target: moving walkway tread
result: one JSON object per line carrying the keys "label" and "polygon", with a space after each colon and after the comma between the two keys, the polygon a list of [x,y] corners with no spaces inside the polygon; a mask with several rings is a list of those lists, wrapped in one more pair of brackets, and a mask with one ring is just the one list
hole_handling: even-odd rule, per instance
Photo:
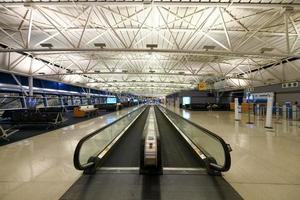
{"label": "moving walkway tread", "polygon": [[148,114],[149,110],[149,106],[128,129],[124,135],[120,139],[120,141],[115,144],[112,150],[107,157],[102,166],[105,167],[137,167],[139,166],[140,154],[140,144],[142,136],[143,131]]}
{"label": "moving walkway tread", "polygon": [[168,120],[156,105],[155,110],[161,141],[162,159],[163,167],[167,167],[190,168],[205,168],[205,163],[194,153],[192,149],[172,124]]}

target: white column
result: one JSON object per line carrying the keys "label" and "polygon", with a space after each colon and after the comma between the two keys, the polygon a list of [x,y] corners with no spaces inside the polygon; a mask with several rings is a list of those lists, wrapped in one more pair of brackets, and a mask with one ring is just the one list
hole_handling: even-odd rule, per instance
{"label": "white column", "polygon": [[235,119],[236,121],[240,121],[239,105],[238,99],[239,98],[235,98]]}
{"label": "white column", "polygon": [[272,128],[272,118],[273,102],[273,96],[271,95],[269,95],[267,99],[267,104],[266,119],[265,128]]}

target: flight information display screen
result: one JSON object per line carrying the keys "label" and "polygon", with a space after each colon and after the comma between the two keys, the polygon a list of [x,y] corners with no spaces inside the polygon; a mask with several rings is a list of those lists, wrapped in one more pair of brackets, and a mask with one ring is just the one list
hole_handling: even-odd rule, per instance
{"label": "flight information display screen", "polygon": [[116,104],[117,102],[117,98],[115,97],[108,97],[106,103],[109,104]]}
{"label": "flight information display screen", "polygon": [[191,97],[183,97],[182,100],[183,103],[181,104],[184,105],[191,104]]}

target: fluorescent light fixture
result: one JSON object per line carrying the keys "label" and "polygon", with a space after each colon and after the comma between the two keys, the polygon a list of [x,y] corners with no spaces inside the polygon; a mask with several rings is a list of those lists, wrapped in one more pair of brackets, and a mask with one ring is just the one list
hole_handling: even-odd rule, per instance
{"label": "fluorescent light fixture", "polygon": [[54,46],[50,43],[41,43],[40,46],[43,47],[52,48]]}

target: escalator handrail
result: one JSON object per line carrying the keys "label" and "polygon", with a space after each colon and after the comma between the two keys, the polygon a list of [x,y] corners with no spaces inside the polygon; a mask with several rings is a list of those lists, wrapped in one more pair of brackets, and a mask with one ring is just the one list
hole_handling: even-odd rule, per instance
{"label": "escalator handrail", "polygon": [[[161,107],[174,114],[178,116],[185,121],[199,129],[203,131],[203,132],[211,137],[212,137],[219,141],[223,148],[224,152],[225,159],[223,167],[215,163],[210,163],[210,166],[215,170],[224,172],[229,170],[231,165],[231,158],[230,153],[231,149],[230,145],[225,142],[221,137],[207,129],[187,119],[173,111],[161,105],[158,105]],[[203,149],[197,145],[193,142],[202,152],[206,157],[209,157],[209,155],[205,155],[205,151],[201,150]],[[186,136],[192,141],[187,135]]]}
{"label": "escalator handrail", "polygon": [[[94,165],[94,162],[89,162],[83,165],[81,165],[79,157],[80,157],[80,151],[83,144],[89,139],[95,135],[100,133],[105,129],[113,125],[119,121],[123,119],[134,112],[136,112],[141,109],[145,107],[145,105],[141,105],[143,106],[138,107],[135,109],[117,119],[106,125],[98,129],[83,137],[78,143],[75,149],[73,160],[73,163],[76,169],[79,170],[84,170]],[[112,140],[107,146],[111,145],[109,144],[115,139],[112,139]],[[97,154],[99,155],[102,151]]]}

